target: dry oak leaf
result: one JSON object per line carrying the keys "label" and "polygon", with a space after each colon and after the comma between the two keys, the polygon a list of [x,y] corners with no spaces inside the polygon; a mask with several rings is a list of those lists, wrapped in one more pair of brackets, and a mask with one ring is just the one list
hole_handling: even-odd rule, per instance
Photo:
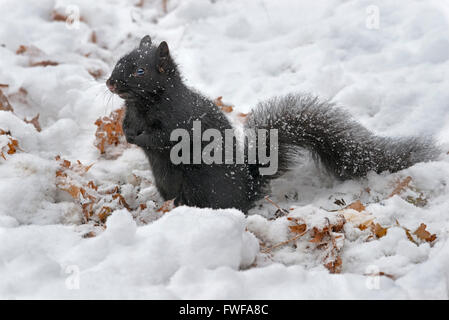
{"label": "dry oak leaf", "polygon": [[69,193],[72,197],[72,198],[77,199],[79,198],[80,190],[80,188],[76,186],[72,185],[71,185],[67,188],[61,188],[61,190],[63,190]]}
{"label": "dry oak leaf", "polygon": [[307,224],[302,220],[304,219],[292,217],[288,217],[287,220],[291,221],[295,224],[289,226],[290,231],[294,233],[303,234],[306,232],[307,228]]}
{"label": "dry oak leaf", "polygon": [[358,200],[352,203],[344,209],[351,209],[355,210],[360,213],[356,214],[344,213],[345,218],[349,221],[354,223],[358,223],[357,227],[363,231],[369,227],[373,233],[378,239],[386,235],[388,228],[383,228],[380,224],[372,222],[376,218],[370,215],[362,213],[367,208]]}
{"label": "dry oak leaf", "polygon": [[22,104],[28,105],[28,100],[27,96],[28,94],[27,90],[22,87],[20,87],[18,91],[14,92],[15,93],[8,94],[8,100],[18,102]]}
{"label": "dry oak leaf", "polygon": [[394,280],[397,278],[395,276],[384,272],[378,272],[376,273],[366,273],[363,275],[368,276],[374,277],[379,276],[384,276]]}
{"label": "dry oak leaf", "polygon": [[81,171],[83,173],[87,172],[95,163],[93,163],[89,165],[86,165],[88,166],[82,164],[78,159],[77,161],[77,169]]}
{"label": "dry oak leaf", "polygon": [[0,88],[0,110],[7,111],[9,111],[14,112],[14,111],[7,98],[4,94],[2,90]]}
{"label": "dry oak leaf", "polygon": [[359,212],[365,211],[366,207],[362,204],[360,200],[358,200],[343,208],[346,209],[351,209],[355,210]]}
{"label": "dry oak leaf", "polygon": [[304,233],[307,229],[307,225],[306,224],[303,224],[299,225],[289,226],[289,228],[291,232],[300,234]]}
{"label": "dry oak leaf", "polygon": [[337,256],[335,260],[329,262],[324,265],[329,271],[331,273],[341,273],[342,265],[342,260],[340,256]]}
{"label": "dry oak leaf", "polygon": [[[375,218],[370,214],[365,213],[366,207],[362,204],[360,200],[357,200],[344,208],[339,212],[343,212],[345,219],[358,227],[362,231],[366,229],[371,226]],[[357,212],[355,213],[352,211],[345,211],[345,209],[351,209]]]}
{"label": "dry oak leaf", "polygon": [[120,193],[116,193],[112,195],[112,198],[113,200],[118,199],[119,204],[126,208],[126,209],[131,210],[130,206],[128,204],[124,198]]}
{"label": "dry oak leaf", "polygon": [[93,78],[97,80],[101,78],[104,74],[102,70],[100,69],[95,70],[93,69],[88,69],[88,72]]}
{"label": "dry oak leaf", "polygon": [[106,206],[104,206],[103,208],[102,206],[100,213],[99,212],[98,216],[101,222],[105,223],[108,217],[111,213],[113,211],[110,207]]}
{"label": "dry oak leaf", "polygon": [[223,103],[222,98],[224,97],[220,96],[214,100],[215,105],[216,105],[221,108],[221,110],[227,113],[231,113],[233,111],[233,107],[231,105],[227,105]]}
{"label": "dry oak leaf", "polygon": [[44,61],[32,62],[30,64],[31,67],[36,67],[40,66],[44,67],[51,66],[55,66],[59,65],[59,63],[54,61],[48,60],[42,60]]}
{"label": "dry oak leaf", "polygon": [[387,198],[390,198],[394,196],[394,195],[398,195],[406,188],[407,188],[410,183],[412,179],[411,176],[407,176],[404,180],[398,182],[395,188]]}
{"label": "dry oak leaf", "polygon": [[379,223],[373,224],[375,223],[371,224],[371,228],[372,232],[376,235],[377,238],[380,238],[386,235],[387,233],[387,229],[389,228],[383,228]]}
{"label": "dry oak leaf", "polygon": [[436,234],[432,234],[426,230],[426,226],[427,227],[425,224],[421,223],[420,225],[413,234],[414,234],[420,239],[429,242],[433,242],[436,238]]}
{"label": "dry oak leaf", "polygon": [[40,114],[37,114],[35,117],[30,120],[27,120],[25,117],[23,121],[27,123],[32,124],[38,132],[41,132],[42,129],[41,128],[39,121],[38,122]]}
{"label": "dry oak leaf", "polygon": [[[65,22],[69,24],[73,24],[75,22],[74,19],[75,17],[69,16],[64,14],[60,12],[59,13],[57,9],[53,9],[51,13],[51,18],[54,22],[55,21]],[[79,21],[85,22],[85,20],[83,17],[79,17]]]}
{"label": "dry oak leaf", "polygon": [[20,55],[25,54],[28,56],[32,57],[36,57],[42,55],[43,53],[43,51],[36,47],[32,45],[30,46],[20,45],[18,49],[16,50],[16,54]]}
{"label": "dry oak leaf", "polygon": [[97,36],[95,31],[92,31],[91,35],[90,40],[92,43],[97,43]]}
{"label": "dry oak leaf", "polygon": [[68,180],[68,176],[65,170],[69,170],[75,172],[81,175],[87,172],[91,168],[93,164],[87,166],[83,165],[78,159],[76,164],[72,165],[70,161],[63,159],[59,155],[54,158],[59,162],[60,168],[56,172],[56,177],[59,178],[56,183],[58,187],[62,190],[67,192],[71,195],[73,199],[79,200],[80,193],[85,199],[89,199],[92,201],[96,198],[86,193],[84,188],[76,186],[72,180]]}
{"label": "dry oak leaf", "polygon": [[[44,52],[38,48],[32,45],[30,46],[20,45],[16,52],[16,54],[20,55],[24,54],[32,58],[41,57],[44,55]],[[41,67],[54,66],[59,65],[59,63],[54,61],[48,60],[41,60],[43,61],[30,62],[29,65],[30,67],[34,67],[43,66]]]}
{"label": "dry oak leaf", "polygon": [[91,238],[96,236],[96,233],[92,231],[88,232],[82,235],[83,238]]}
{"label": "dry oak leaf", "polygon": [[327,225],[320,230],[319,228],[315,227],[313,227],[312,232],[313,230],[312,239],[309,241],[314,243],[321,244],[324,237],[329,236],[332,240],[334,237],[332,233],[334,232],[338,232],[342,231],[346,222],[346,220],[343,215],[337,215],[338,219],[336,223],[332,224],[330,223],[328,218],[325,219],[328,221]]}
{"label": "dry oak leaf", "polygon": [[117,146],[119,144],[123,141],[124,133],[121,124],[124,114],[124,108],[120,108],[112,112],[109,116],[105,116],[97,119],[95,122],[97,129],[95,134],[96,138],[95,145],[99,150],[101,154],[105,154],[107,145]]}
{"label": "dry oak leaf", "polygon": [[405,232],[408,239],[410,241],[417,245],[419,244],[416,242],[411,234],[410,230],[408,228],[401,226],[398,220],[396,218],[396,224],[397,226],[402,228]]}
{"label": "dry oak leaf", "polygon": [[315,243],[321,243],[323,239],[329,232],[329,228],[327,227],[325,227],[321,230],[316,227],[313,227],[312,232],[313,230],[313,237],[310,241],[310,242]]}
{"label": "dry oak leaf", "polygon": [[4,146],[0,147],[0,156],[6,161],[6,157],[4,153],[5,152],[10,155],[14,154],[18,151],[16,150],[21,150],[19,146],[18,140],[14,139],[9,131],[5,131],[1,129],[0,130],[0,135],[4,135],[8,136],[7,138],[9,141]]}
{"label": "dry oak leaf", "polygon": [[170,211],[174,208],[175,208],[174,201],[174,199],[170,200],[168,200],[163,203],[161,207],[156,210],[156,212],[159,212],[166,213]]}
{"label": "dry oak leaf", "polygon": [[360,230],[364,230],[371,226],[373,222],[376,218],[370,214],[369,214],[362,212],[358,212],[354,213],[348,211],[343,213],[346,220],[352,224],[357,226]]}
{"label": "dry oak leaf", "polygon": [[89,181],[87,186],[92,189],[96,191],[98,191],[98,186],[95,185],[93,181]]}

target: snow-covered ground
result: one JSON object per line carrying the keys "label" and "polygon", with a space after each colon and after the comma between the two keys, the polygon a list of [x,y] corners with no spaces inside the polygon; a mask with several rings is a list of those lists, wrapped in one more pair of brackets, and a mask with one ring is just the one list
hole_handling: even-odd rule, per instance
{"label": "snow-covered ground", "polygon": [[[2,16],[0,23],[0,101],[5,109],[7,99],[14,111],[0,111],[0,146],[4,157],[0,158],[0,299],[31,298],[101,298],[318,299],[390,299],[449,298],[449,89],[449,6],[446,1],[332,0],[301,1],[281,0],[168,0],[166,13],[161,0],[123,0],[78,0],[56,1],[0,0]],[[118,147],[118,156],[99,155],[95,121],[122,106],[122,100],[108,93],[104,82],[119,57],[138,44],[143,35],[150,34],[155,41],[166,40],[188,84],[213,98],[220,96],[238,112],[248,112],[259,100],[291,92],[309,92],[336,102],[376,134],[389,136],[434,135],[443,149],[439,161],[418,164],[395,174],[371,174],[365,179],[342,182],[334,181],[307,159],[291,173],[273,184],[270,198],[290,213],[273,220],[277,208],[267,201],[260,203],[247,218],[237,210],[214,210],[180,207],[166,213],[152,183],[149,165],[140,149],[128,146]],[[94,215],[86,221],[82,207],[86,199],[78,187],[92,183],[86,190],[95,198]],[[79,12],[81,22],[64,23],[65,16]],[[342,209],[358,200],[366,206],[365,210]],[[425,232],[413,232],[423,223],[434,238],[429,240]],[[41,132],[26,121],[38,115]],[[73,169],[77,161],[93,167]],[[322,229],[335,226],[330,234]],[[64,166],[62,158],[71,162]]]}

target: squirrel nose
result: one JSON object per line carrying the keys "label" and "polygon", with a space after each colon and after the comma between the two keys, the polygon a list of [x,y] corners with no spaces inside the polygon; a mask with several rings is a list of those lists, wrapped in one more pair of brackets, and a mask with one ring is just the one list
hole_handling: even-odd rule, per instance
{"label": "squirrel nose", "polygon": [[109,90],[113,93],[115,93],[117,88],[116,87],[116,83],[115,85],[114,81],[109,78],[106,82],[106,84]]}

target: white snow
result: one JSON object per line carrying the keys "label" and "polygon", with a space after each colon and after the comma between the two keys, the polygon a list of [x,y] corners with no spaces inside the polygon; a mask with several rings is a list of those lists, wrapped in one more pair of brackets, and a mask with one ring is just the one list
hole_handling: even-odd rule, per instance
{"label": "white snow", "polygon": [[[117,1],[57,0],[27,1],[0,0],[0,86],[15,111],[0,111],[0,128],[19,142],[20,151],[0,159],[0,299],[28,298],[279,299],[449,299],[449,78],[449,4],[443,0],[298,1],[278,0],[168,0],[168,13],[163,13],[161,0],[145,0],[142,8],[135,6],[138,0]],[[438,161],[418,164],[395,174],[370,174],[364,179],[341,182],[335,181],[315,166],[308,157],[292,172],[273,183],[270,198],[290,211],[289,217],[303,218],[309,227],[321,226],[337,217],[335,199],[343,199],[348,204],[360,199],[367,207],[363,217],[390,228],[381,239],[368,239],[371,231],[358,229],[355,222],[346,222],[339,245],[342,264],[341,274],[331,274],[323,265],[323,252],[310,243],[310,234],[264,253],[264,249],[292,238],[287,217],[271,220],[277,208],[262,200],[247,218],[238,210],[215,210],[181,207],[162,214],[152,210],[161,204],[151,180],[150,168],[142,152],[132,146],[115,160],[102,158],[94,144],[97,119],[120,107],[123,101],[106,90],[105,81],[119,57],[138,44],[140,38],[149,33],[155,42],[166,40],[188,84],[212,98],[222,96],[240,112],[248,112],[259,100],[292,92],[312,93],[331,100],[349,111],[358,121],[377,134],[387,136],[434,135],[443,150]],[[80,207],[69,195],[56,187],[57,155],[74,163],[94,164],[83,181],[93,181],[100,186],[119,185],[127,203],[145,203],[150,210],[136,216],[123,209],[113,211],[104,228],[84,223]],[[437,238],[433,243],[409,241],[403,227],[414,231],[422,222]],[[78,11],[82,19],[78,27],[51,19],[53,9],[65,14]],[[399,180],[412,176],[410,187],[400,194],[388,198]],[[38,115],[42,131],[23,121]],[[59,65],[30,67],[30,62],[57,61]],[[379,26],[371,25],[373,8],[379,12]],[[7,135],[0,135],[0,149],[8,144]],[[31,48],[25,54],[15,54],[21,45]],[[426,199],[421,207],[409,202],[419,198]],[[380,272],[391,276],[366,276]],[[97,80],[88,71],[102,74]],[[95,232],[95,237],[82,237],[89,232]],[[90,41],[94,30],[97,41]]]}

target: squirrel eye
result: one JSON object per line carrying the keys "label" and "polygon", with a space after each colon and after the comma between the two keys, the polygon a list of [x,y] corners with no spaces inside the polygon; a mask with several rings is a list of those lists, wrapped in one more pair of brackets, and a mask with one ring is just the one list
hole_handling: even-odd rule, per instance
{"label": "squirrel eye", "polygon": [[145,70],[142,68],[138,68],[135,73],[137,76],[143,76],[145,74]]}

